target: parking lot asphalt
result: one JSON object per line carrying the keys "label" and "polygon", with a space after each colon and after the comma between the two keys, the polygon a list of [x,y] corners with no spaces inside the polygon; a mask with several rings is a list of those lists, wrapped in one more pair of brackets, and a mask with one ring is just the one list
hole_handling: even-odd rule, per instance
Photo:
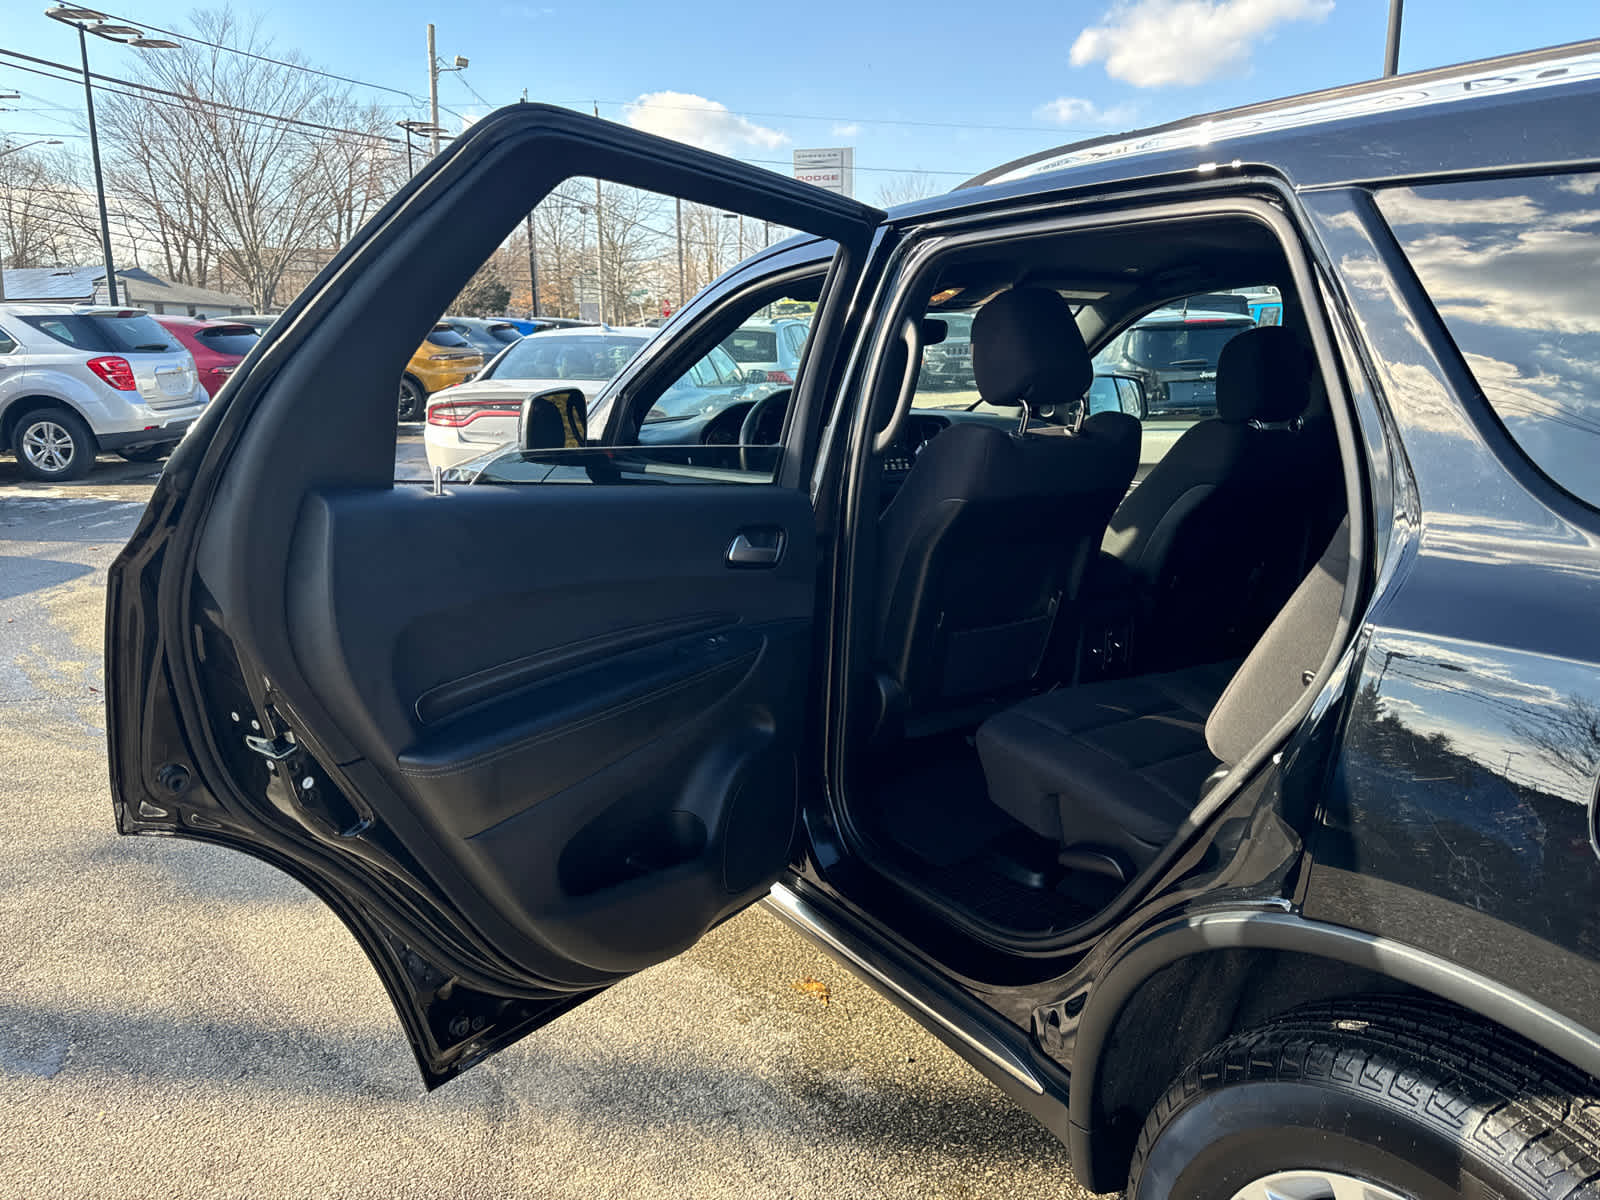
{"label": "parking lot asphalt", "polygon": [[[118,838],[112,828],[104,753],[100,655],[105,570],[140,514],[157,469],[108,459],[83,483],[51,487],[22,484],[9,458],[0,466],[0,971],[0,1197],[739,1197],[1080,1197],[1061,1145],[941,1045],[765,912],[756,908],[722,926],[690,952],[614,988],[430,1095],[423,1091],[397,1021],[376,977],[344,927],[313,897],[274,870],[241,855],[181,841]],[[829,1004],[794,986],[808,977],[827,983]],[[401,452],[418,462],[421,441],[408,433]]]}

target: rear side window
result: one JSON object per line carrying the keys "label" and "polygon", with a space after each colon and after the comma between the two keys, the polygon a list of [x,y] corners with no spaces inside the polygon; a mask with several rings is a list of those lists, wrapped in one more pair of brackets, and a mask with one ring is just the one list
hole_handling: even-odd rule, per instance
{"label": "rear side window", "polygon": [[426,341],[436,346],[454,348],[471,348],[470,343],[461,334],[446,326],[441,326],[428,333]]}
{"label": "rear side window", "polygon": [[1585,502],[1600,508],[1600,173],[1441,184],[1390,190],[1378,194],[1379,207],[1491,408],[1523,452],[1552,480]]}
{"label": "rear side window", "polygon": [[18,349],[18,343],[10,336],[0,329],[0,355],[9,354]]}
{"label": "rear side window", "polygon": [[182,347],[154,318],[143,312],[131,311],[124,314],[78,314],[70,313],[22,316],[22,320],[61,343],[92,353],[175,352]]}
{"label": "rear side window", "polygon": [[737,330],[722,343],[723,348],[737,363],[759,363],[776,361],[778,356],[776,331],[772,329],[742,328]]}
{"label": "rear side window", "polygon": [[211,350],[224,354],[244,356],[252,350],[259,339],[259,334],[252,327],[241,325],[200,329],[196,333],[197,340]]}

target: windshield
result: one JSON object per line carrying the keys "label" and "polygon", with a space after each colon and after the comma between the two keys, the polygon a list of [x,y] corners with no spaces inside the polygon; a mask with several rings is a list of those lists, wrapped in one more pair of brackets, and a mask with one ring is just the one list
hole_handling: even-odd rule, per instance
{"label": "windshield", "polygon": [[608,335],[561,335],[539,334],[522,338],[509,348],[480,378],[496,378],[542,380],[553,379],[601,382],[611,379],[648,339],[640,336]]}
{"label": "windshield", "polygon": [[130,310],[118,313],[90,314],[67,313],[23,316],[22,320],[58,341],[82,350],[98,353],[176,352],[183,347],[153,317],[141,311]]}
{"label": "windshield", "polygon": [[1136,327],[1128,332],[1125,351],[1128,360],[1153,368],[1179,367],[1200,370],[1215,370],[1223,347],[1234,337],[1252,326],[1248,323],[1214,323]]}

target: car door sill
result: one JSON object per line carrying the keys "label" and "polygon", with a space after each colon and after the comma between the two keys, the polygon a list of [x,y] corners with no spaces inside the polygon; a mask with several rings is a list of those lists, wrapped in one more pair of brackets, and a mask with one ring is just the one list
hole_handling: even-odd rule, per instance
{"label": "car door sill", "polygon": [[860,946],[856,937],[783,882],[774,883],[765,903],[780,917],[801,930],[843,960],[845,964],[904,1005],[912,1008],[1036,1095],[1045,1095],[1045,1086],[1033,1070],[1002,1042],[974,1029],[929,1002],[895,967]]}

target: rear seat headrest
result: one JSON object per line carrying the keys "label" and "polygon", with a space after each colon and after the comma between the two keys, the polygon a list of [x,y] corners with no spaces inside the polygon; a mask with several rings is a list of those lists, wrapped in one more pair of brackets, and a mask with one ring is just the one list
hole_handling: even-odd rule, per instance
{"label": "rear seat headrest", "polygon": [[1053,290],[1025,286],[1006,291],[988,301],[976,314],[971,328],[972,364],[978,390],[985,403],[1010,406],[1025,401],[1034,406],[1072,402],[1084,395],[1093,380],[1093,367],[1069,303]]}
{"label": "rear seat headrest", "polygon": [[1228,340],[1219,356],[1216,380],[1216,398],[1219,419],[1240,424],[1253,420],[1271,423],[1290,421],[1303,414],[1310,400],[1315,360],[1294,332],[1281,325],[1251,329]]}

